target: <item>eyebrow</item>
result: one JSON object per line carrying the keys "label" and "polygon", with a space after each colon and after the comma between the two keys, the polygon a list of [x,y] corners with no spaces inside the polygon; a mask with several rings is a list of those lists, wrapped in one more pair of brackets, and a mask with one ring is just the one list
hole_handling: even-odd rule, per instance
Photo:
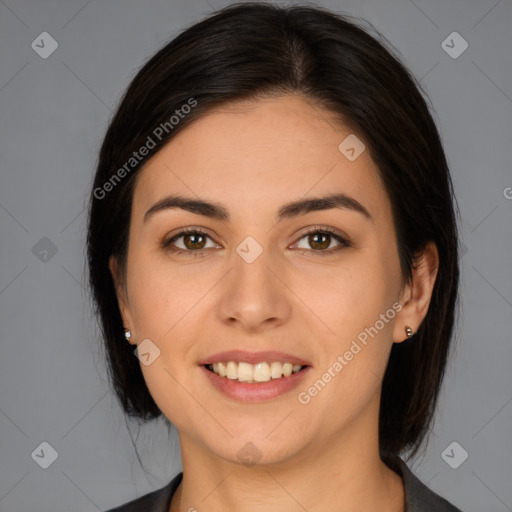
{"label": "eyebrow", "polygon": [[[339,193],[324,196],[302,199],[287,203],[278,210],[276,217],[276,222],[306,214],[310,212],[331,209],[343,209],[357,212],[373,222],[373,218],[367,209],[359,202],[355,199],[345,194]],[[179,208],[190,212],[217,220],[224,221],[230,221],[230,214],[228,209],[222,204],[178,195],[174,195],[163,198],[146,211],[143,222],[146,222],[157,213],[166,210]]]}

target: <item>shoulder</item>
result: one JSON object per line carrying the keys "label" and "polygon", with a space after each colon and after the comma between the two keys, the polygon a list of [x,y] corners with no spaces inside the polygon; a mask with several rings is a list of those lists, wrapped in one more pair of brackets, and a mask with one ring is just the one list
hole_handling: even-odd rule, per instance
{"label": "shoulder", "polygon": [[142,496],[121,506],[111,509],[105,512],[168,512],[171,500],[182,479],[183,473],[181,472],[177,475],[164,487]]}
{"label": "shoulder", "polygon": [[386,464],[402,476],[404,482],[406,506],[405,511],[408,512],[460,512],[462,511],[448,501],[431,490],[416,477],[407,465],[402,459],[398,457],[392,460],[386,460]]}

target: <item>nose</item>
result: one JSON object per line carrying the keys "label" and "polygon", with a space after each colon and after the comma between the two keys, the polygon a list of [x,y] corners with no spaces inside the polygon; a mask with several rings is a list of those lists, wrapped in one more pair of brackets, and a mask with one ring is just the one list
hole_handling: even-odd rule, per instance
{"label": "nose", "polygon": [[275,328],[283,324],[289,319],[291,312],[290,292],[279,275],[278,263],[271,260],[270,251],[264,250],[256,260],[249,263],[237,254],[234,254],[233,267],[224,281],[221,299],[218,304],[218,313],[222,322],[231,324],[247,331],[259,332],[271,327]]}

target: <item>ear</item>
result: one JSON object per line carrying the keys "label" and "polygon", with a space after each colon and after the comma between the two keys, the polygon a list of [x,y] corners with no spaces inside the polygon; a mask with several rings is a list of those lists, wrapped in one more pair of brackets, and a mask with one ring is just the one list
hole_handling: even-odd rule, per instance
{"label": "ear", "polygon": [[135,335],[134,332],[134,326],[131,315],[127,295],[127,290],[126,285],[120,274],[117,258],[112,255],[109,259],[109,269],[113,279],[115,289],[119,307],[124,327],[132,332],[132,339],[129,343],[134,344]]}
{"label": "ear", "polygon": [[413,266],[411,282],[404,287],[399,301],[403,306],[396,318],[393,335],[393,342],[399,343],[407,339],[405,331],[405,327],[410,326],[414,334],[418,329],[426,315],[428,310],[439,266],[439,259],[437,247],[434,242],[429,241],[422,252],[416,258]]}

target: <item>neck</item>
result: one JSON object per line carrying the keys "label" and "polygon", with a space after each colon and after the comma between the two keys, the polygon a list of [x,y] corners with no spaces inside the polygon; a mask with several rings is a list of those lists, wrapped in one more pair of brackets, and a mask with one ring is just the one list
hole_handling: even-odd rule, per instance
{"label": "neck", "polygon": [[169,512],[183,512],[207,510],[213,512],[236,510],[247,512],[295,512],[299,510],[330,512],[348,511],[353,512],[376,510],[383,512],[401,512],[404,508],[405,497],[402,478],[382,462],[379,456],[378,442],[368,442],[379,438],[374,432],[366,431],[359,424],[353,426],[352,436],[346,432],[333,438],[327,438],[302,447],[300,451],[286,459],[276,463],[258,464],[250,466],[230,461],[211,453],[192,439],[180,434],[183,468],[183,479],[173,498]]}

